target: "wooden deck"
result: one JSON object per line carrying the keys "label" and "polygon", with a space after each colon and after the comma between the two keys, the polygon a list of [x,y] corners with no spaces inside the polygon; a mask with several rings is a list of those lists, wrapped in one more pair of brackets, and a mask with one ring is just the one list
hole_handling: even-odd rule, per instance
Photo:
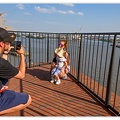
{"label": "wooden deck", "polygon": [[9,89],[12,89],[16,91],[24,92],[30,94],[32,98],[32,104],[23,110],[12,113],[10,113],[2,116],[115,116],[112,112],[108,110],[87,91],[81,86],[79,85],[73,80],[68,77],[68,79],[66,80],[62,80],[62,83],[59,85],[55,85],[54,83],[50,83],[50,77],[49,73],[50,65],[43,65],[43,66],[31,68],[26,70],[26,76],[23,80],[15,79],[11,79],[9,83]]}

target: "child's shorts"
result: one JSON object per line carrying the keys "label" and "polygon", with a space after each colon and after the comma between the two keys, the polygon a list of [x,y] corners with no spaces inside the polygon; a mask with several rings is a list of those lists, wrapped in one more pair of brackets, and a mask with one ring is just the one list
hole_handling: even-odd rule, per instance
{"label": "child's shorts", "polygon": [[26,104],[28,100],[29,97],[28,94],[16,92],[11,90],[5,90],[4,92],[0,93],[0,111],[6,110],[7,109],[17,106],[21,104]]}
{"label": "child's shorts", "polygon": [[57,75],[62,71],[60,69],[55,67],[55,68],[52,69],[51,74],[52,75]]}

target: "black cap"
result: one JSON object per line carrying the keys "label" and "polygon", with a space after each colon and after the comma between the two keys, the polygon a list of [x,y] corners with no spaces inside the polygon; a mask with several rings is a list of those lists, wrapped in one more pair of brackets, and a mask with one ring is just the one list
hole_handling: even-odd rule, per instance
{"label": "black cap", "polygon": [[8,33],[8,31],[3,28],[0,27],[0,41],[5,42],[11,42],[15,40],[16,36],[14,33]]}

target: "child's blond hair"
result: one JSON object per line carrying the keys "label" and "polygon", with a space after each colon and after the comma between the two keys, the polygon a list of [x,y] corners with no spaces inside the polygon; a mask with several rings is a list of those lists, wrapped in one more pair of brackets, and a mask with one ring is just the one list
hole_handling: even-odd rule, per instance
{"label": "child's blond hair", "polygon": [[68,41],[66,40],[60,40],[60,42],[64,42],[65,44],[64,45],[66,50],[68,46]]}

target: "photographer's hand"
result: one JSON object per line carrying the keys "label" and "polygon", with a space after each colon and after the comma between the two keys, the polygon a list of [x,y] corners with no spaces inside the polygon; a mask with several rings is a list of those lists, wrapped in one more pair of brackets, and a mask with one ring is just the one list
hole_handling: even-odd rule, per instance
{"label": "photographer's hand", "polygon": [[6,61],[7,60],[9,52],[11,49],[11,48],[15,48],[12,46],[11,45],[8,49],[3,52],[2,59],[3,57]]}
{"label": "photographer's hand", "polygon": [[24,47],[22,45],[20,50],[17,50],[17,53],[20,54],[24,54]]}

